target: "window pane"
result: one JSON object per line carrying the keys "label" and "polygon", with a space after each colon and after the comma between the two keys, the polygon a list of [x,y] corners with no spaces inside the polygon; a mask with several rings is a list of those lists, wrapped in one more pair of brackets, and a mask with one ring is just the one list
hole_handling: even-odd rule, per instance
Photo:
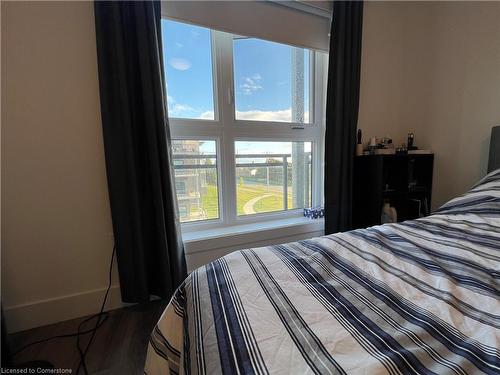
{"label": "window pane", "polygon": [[312,193],[311,178],[311,142],[278,142],[236,141],[235,145],[236,155],[236,173],[237,211],[238,215],[244,215],[308,207],[311,206]]}
{"label": "window pane", "polygon": [[162,31],[164,66],[167,85],[167,100],[169,117],[178,118],[201,119],[214,119],[214,111],[211,39],[211,33],[209,29],[168,20],[162,19]]}
{"label": "window pane", "polygon": [[175,183],[181,222],[185,222],[201,220],[214,219],[219,218],[219,208],[218,195],[216,142],[212,140],[172,140],[173,159],[175,174]]}
{"label": "window pane", "polygon": [[310,65],[309,50],[294,47],[253,38],[235,38],[233,43],[236,116],[236,120],[274,121],[283,122],[310,123],[309,110],[309,102],[310,84],[309,75]]}

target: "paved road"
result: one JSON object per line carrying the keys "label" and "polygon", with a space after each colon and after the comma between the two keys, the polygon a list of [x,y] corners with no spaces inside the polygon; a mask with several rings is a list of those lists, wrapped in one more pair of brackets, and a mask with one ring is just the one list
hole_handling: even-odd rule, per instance
{"label": "paved road", "polygon": [[257,212],[254,210],[254,206],[259,200],[275,195],[273,194],[265,194],[260,196],[259,196],[252,199],[245,203],[243,207],[243,212],[246,214],[253,214]]}

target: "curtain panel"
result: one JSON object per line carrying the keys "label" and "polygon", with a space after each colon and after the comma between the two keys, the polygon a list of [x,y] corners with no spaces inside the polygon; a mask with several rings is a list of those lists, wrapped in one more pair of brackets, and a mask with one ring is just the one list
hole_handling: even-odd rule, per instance
{"label": "curtain panel", "polygon": [[165,83],[163,74],[160,1],[114,2],[94,2],[101,109],[109,194],[122,298],[124,302],[147,302],[151,294],[168,299],[186,276],[186,267],[173,180],[173,168],[167,119]]}
{"label": "curtain panel", "polygon": [[353,170],[359,102],[362,37],[363,2],[352,1],[334,1],[330,40],[327,92],[325,146],[325,184],[324,188],[325,202],[325,235],[341,231],[346,231],[352,229],[352,196]]}

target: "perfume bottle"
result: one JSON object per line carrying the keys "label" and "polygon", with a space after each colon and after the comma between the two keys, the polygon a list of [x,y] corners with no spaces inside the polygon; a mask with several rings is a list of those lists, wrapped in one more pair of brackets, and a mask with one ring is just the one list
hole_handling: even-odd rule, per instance
{"label": "perfume bottle", "polygon": [[413,149],[414,143],[414,135],[413,133],[409,133],[408,135],[407,144],[407,149],[409,150]]}
{"label": "perfume bottle", "polygon": [[356,155],[359,156],[363,155],[362,135],[362,133],[361,128],[360,130],[359,128],[357,131],[357,138],[356,151]]}

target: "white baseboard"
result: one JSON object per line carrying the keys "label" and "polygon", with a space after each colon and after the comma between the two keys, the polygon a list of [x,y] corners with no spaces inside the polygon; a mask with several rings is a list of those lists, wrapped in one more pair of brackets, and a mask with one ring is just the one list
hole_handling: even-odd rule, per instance
{"label": "white baseboard", "polygon": [[[7,329],[9,333],[12,333],[76,318],[92,314],[99,312],[106,289],[102,288],[94,290],[53,298],[22,304],[11,306],[6,306],[4,310],[6,318]],[[119,308],[129,304],[122,303],[119,284],[111,287],[105,309],[107,311]]]}

